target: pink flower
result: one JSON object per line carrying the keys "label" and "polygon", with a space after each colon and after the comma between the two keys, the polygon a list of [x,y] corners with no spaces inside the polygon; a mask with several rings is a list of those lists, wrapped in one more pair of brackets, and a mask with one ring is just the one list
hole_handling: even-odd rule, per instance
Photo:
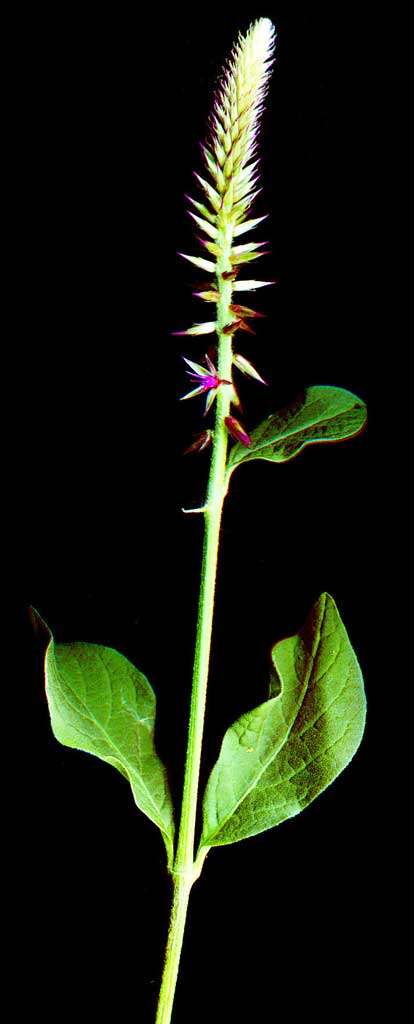
{"label": "pink flower", "polygon": [[208,355],[205,356],[206,367],[192,361],[183,356],[184,361],[190,366],[190,370],[186,371],[192,382],[197,383],[198,386],[180,398],[180,400],[185,400],[207,392],[205,414],[208,412],[216,396],[217,390],[222,384],[231,385],[231,381],[224,380],[219,378],[217,371]]}

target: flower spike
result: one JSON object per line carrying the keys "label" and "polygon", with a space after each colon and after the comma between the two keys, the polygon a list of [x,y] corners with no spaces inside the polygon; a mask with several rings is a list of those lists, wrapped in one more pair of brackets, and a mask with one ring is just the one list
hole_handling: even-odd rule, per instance
{"label": "flower spike", "polygon": [[[211,242],[201,241],[218,261],[228,258],[228,228],[234,238],[256,227],[267,215],[246,220],[250,207],[260,192],[259,175],[258,132],[272,66],[276,31],[268,18],[261,18],[252,24],[245,36],[240,35],[224,70],[216,93],[206,141],[201,146],[205,177],[194,171],[194,176],[204,195],[202,201],[186,196],[196,212],[190,212],[191,217]],[[247,246],[235,247],[230,257],[232,262],[243,263],[255,258],[254,252],[263,247],[255,242]],[[217,265],[201,258],[184,256],[196,265],[214,273]],[[232,271],[223,271],[230,275]]]}
{"label": "flower spike", "polygon": [[[230,341],[237,331],[255,333],[248,321],[263,315],[231,301],[233,292],[255,290],[274,282],[238,279],[243,266],[267,254],[267,242],[238,241],[239,237],[256,228],[267,216],[252,217],[249,213],[252,204],[261,191],[258,134],[274,55],[275,31],[270,19],[262,18],[252,24],[244,36],[240,35],[223,72],[215,97],[207,138],[201,146],[203,169],[201,174],[194,172],[195,179],[203,194],[199,199],[186,196],[191,207],[189,214],[199,230],[196,236],[204,255],[196,256],[179,253],[184,259],[215,277],[212,285],[204,282],[195,286],[194,295],[217,306],[217,318],[174,334],[191,336],[216,333],[223,343],[226,335]],[[232,404],[240,409],[240,401],[233,381],[221,379],[210,357],[206,356],[204,366],[186,359],[193,388],[183,399],[206,393],[206,412],[210,408],[221,385],[230,386],[220,405],[220,415],[226,422],[230,433],[244,444],[249,444],[249,437],[238,421],[226,415]],[[234,358],[234,365],[243,373],[265,383],[262,377],[249,362],[242,356]],[[224,361],[226,376],[231,376],[231,346],[226,347],[230,357]]]}

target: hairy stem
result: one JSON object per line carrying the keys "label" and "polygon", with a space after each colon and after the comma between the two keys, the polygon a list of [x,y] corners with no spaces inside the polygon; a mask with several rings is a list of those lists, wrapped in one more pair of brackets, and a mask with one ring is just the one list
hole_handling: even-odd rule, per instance
{"label": "hairy stem", "polygon": [[189,898],[192,882],[191,877],[187,878],[183,875],[174,874],[174,889],[165,960],[164,972],[160,991],[156,1024],[170,1024],[184,933]]}
{"label": "hairy stem", "polygon": [[[202,746],[211,643],[222,508],[226,492],[226,463],[228,439],[225,419],[230,413],[231,389],[227,384],[218,388],[213,445],[206,503],[204,513],[205,524],[191,701],[180,827],[177,850],[173,871],[174,891],[163,978],[161,987],[156,1024],[170,1024],[190,890],[199,873],[194,867],[194,843]],[[233,319],[229,309],[232,292],[232,283],[223,279],[222,273],[231,269],[230,252],[232,241],[232,228],[224,222],[221,229],[222,254],[217,263],[217,289],[220,297],[217,303],[218,376],[229,382],[232,378],[232,337],[223,333],[223,327]]]}

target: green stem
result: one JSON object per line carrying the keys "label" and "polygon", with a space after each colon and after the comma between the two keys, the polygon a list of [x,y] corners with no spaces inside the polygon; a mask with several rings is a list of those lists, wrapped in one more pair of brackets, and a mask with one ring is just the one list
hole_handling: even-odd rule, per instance
{"label": "green stem", "polygon": [[[156,1024],[170,1024],[190,891],[199,873],[194,863],[194,843],[200,770],[211,642],[222,508],[226,492],[226,464],[228,437],[224,420],[230,413],[231,388],[223,384],[217,391],[214,437],[206,504],[204,510],[205,525],[190,713],[181,816],[177,850],[173,871],[174,890],[163,977],[160,993]],[[232,380],[232,337],[222,333],[222,329],[232,318],[229,308],[231,302],[232,284],[222,278],[222,271],[232,269],[229,257],[232,239],[231,231],[223,227],[223,255],[217,265],[217,287],[220,295],[217,304],[218,359],[218,376],[225,380]]]}
{"label": "green stem", "polygon": [[156,1024],[170,1024],[178,972],[186,919],[189,897],[192,881],[184,875],[174,875],[174,891],[165,958],[165,963],[156,1019]]}

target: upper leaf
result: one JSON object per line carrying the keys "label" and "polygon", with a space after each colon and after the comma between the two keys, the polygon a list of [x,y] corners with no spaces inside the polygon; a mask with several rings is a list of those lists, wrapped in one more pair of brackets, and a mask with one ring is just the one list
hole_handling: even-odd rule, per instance
{"label": "upper leaf", "polygon": [[336,441],[348,438],[361,431],[366,421],[366,407],[363,401],[347,390],[328,386],[314,386],[306,389],[295,401],[267,419],[250,433],[251,445],[247,448],[237,443],[230,452],[228,466],[230,474],[239,463],[259,458],[276,462],[284,462],[290,460],[309,444],[326,441]]}
{"label": "upper leaf", "polygon": [[229,844],[266,830],[297,814],[333,781],[348,763],[359,746],[365,723],[365,697],[361,671],[333,599],[324,593],[316,603],[300,633],[276,644],[272,651],[275,678],[272,683],[270,700],[242,716],[225,734],[219,757],[208,782],[204,799],[204,822],[200,848],[205,850],[213,846]]}
{"label": "upper leaf", "polygon": [[45,659],[46,690],[53,733],[62,744],[93,754],[117,768],[130,782],[136,804],[160,828],[166,846],[169,866],[172,866],[174,829],[173,810],[165,770],[155,751],[154,744],[154,732],[156,705],[155,695],[146,677],[122,655],[111,648],[87,643],[55,644],[47,626],[49,638]]}

